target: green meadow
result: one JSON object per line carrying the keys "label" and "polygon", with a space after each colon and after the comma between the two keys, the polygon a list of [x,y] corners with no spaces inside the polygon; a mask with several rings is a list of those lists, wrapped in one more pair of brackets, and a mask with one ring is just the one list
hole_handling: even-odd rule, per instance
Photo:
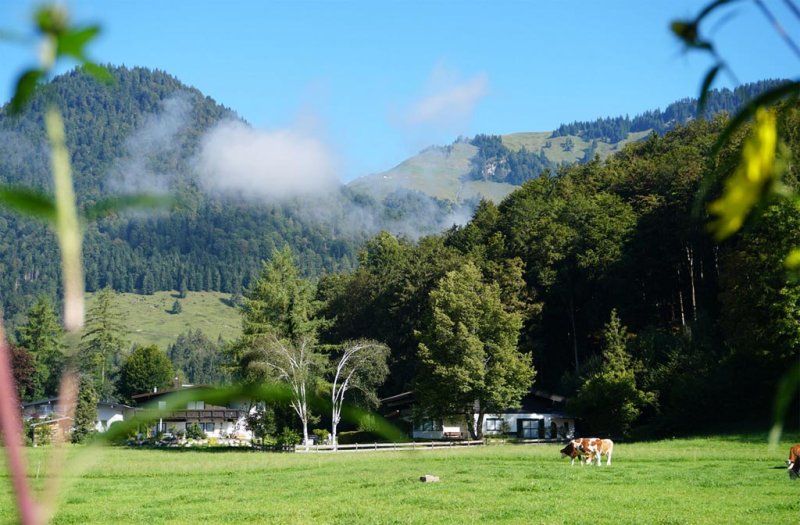
{"label": "green meadow", "polygon": [[[53,524],[101,523],[128,524],[253,523],[429,524],[434,523],[602,524],[754,524],[797,524],[800,517],[800,481],[789,481],[784,463],[791,439],[772,449],[763,438],[737,437],[703,438],[617,445],[611,466],[570,466],[569,460],[560,458],[558,445],[490,445],[486,447],[408,452],[342,452],[335,454],[282,454],[244,451],[232,452],[70,448],[71,465],[81,458],[92,460],[79,475],[70,471]],[[5,470],[0,500],[0,521],[7,524],[16,520]],[[49,449],[28,449],[31,477],[39,471],[37,483],[42,484],[47,476],[44,459]],[[426,473],[441,477],[439,483],[421,483],[418,478]]]}
{"label": "green meadow", "polygon": [[[190,330],[202,330],[209,339],[214,340],[220,337],[226,340],[236,339],[241,331],[241,318],[238,310],[227,303],[231,295],[218,292],[188,292],[185,298],[179,299],[177,292],[160,291],[150,295],[127,293],[117,293],[116,303],[124,318],[129,331],[127,337],[131,342],[143,345],[154,344],[163,349],[174,342],[179,335]],[[177,314],[170,313],[176,299],[181,303],[181,312]],[[91,309],[94,294],[87,294],[87,308]]]}

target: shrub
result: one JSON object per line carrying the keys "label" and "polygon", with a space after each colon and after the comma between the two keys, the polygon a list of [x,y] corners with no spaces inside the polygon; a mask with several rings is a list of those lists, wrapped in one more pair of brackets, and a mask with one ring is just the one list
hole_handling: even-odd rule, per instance
{"label": "shrub", "polygon": [[330,434],[328,430],[324,429],[313,429],[312,434],[316,437],[317,443],[322,444],[326,442],[329,438]]}
{"label": "shrub", "polygon": [[187,439],[194,439],[198,440],[207,438],[206,434],[197,423],[193,423],[187,427],[186,431],[186,435]]}
{"label": "shrub", "polygon": [[377,431],[378,427],[376,420],[374,416],[370,414],[363,417],[359,420],[358,425],[358,430],[366,433]]}
{"label": "shrub", "polygon": [[301,443],[301,438],[298,432],[288,427],[284,427],[282,431],[276,438],[276,444],[281,445],[295,445]]}
{"label": "shrub", "polygon": [[52,442],[52,437],[53,432],[51,426],[47,424],[38,424],[34,429],[33,433],[34,439],[33,441],[36,446],[47,445]]}

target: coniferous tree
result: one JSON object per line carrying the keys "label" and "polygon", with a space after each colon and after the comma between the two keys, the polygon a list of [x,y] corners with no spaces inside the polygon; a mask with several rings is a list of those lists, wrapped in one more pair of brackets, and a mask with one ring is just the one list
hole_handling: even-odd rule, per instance
{"label": "coniferous tree", "polygon": [[71,441],[74,443],[82,443],[94,432],[97,419],[97,412],[98,396],[94,388],[94,378],[82,375],[79,384],[79,388],[77,404],[75,409],[73,429],[71,435]]}
{"label": "coniferous tree", "polygon": [[127,328],[122,314],[115,304],[116,293],[110,288],[106,287],[97,294],[92,305],[87,312],[85,329],[81,339],[79,350],[81,369],[94,380],[94,390],[102,401],[114,398],[114,388],[113,379],[121,366],[122,356],[129,344],[125,339]]}
{"label": "coniferous tree", "polygon": [[278,380],[286,383],[292,391],[291,405],[301,422],[303,431],[304,443],[308,443],[308,424],[312,417],[308,404],[308,398],[313,391],[323,367],[322,358],[317,349],[317,331],[320,321],[314,318],[313,290],[309,283],[301,279],[291,251],[288,247],[274,253],[272,260],[265,264],[260,276],[246,294],[243,309],[243,335],[234,347],[233,357],[238,365],[238,374],[241,379],[250,382],[262,382],[268,380]]}
{"label": "coniferous tree", "polygon": [[603,333],[604,339],[603,363],[601,369],[590,377],[580,388],[576,396],[570,399],[568,407],[583,418],[595,432],[606,435],[624,435],[628,433],[633,423],[641,413],[645,405],[652,404],[655,400],[653,393],[641,390],[637,385],[633,360],[627,349],[627,331],[620,321],[615,310],[613,310]]}
{"label": "coniferous tree", "polygon": [[47,297],[41,296],[28,312],[27,322],[19,328],[18,339],[19,344],[28,350],[33,357],[35,370],[32,393],[32,397],[36,398],[53,396],[57,394],[64,363],[63,345],[62,341],[63,329],[60,324],[53,306]]}
{"label": "coniferous tree", "polygon": [[175,342],[168,347],[167,354],[173,365],[176,374],[192,384],[205,384],[210,385],[223,383],[228,379],[223,369],[223,350],[224,342],[220,340],[216,342],[210,340],[200,329],[188,331],[178,336]]}

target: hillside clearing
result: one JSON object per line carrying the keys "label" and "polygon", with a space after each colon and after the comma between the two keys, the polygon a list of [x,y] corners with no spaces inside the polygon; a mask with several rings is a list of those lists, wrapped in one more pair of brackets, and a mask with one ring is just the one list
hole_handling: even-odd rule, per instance
{"label": "hillside clearing", "polygon": [[[154,344],[165,350],[182,333],[199,329],[212,341],[220,337],[225,340],[235,339],[240,334],[241,322],[238,310],[229,305],[230,294],[215,292],[188,292],[185,298],[179,299],[176,291],[162,291],[149,295],[142,295],[130,293],[119,293],[116,297],[116,303],[126,322],[129,332],[127,336],[130,341],[142,345]],[[177,299],[183,308],[179,314],[170,313],[172,306]],[[87,294],[87,309],[91,309],[93,302],[93,294]]]}

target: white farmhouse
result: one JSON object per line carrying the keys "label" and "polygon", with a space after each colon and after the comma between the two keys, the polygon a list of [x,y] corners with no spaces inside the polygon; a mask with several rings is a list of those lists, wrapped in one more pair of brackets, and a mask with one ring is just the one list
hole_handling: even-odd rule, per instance
{"label": "white farmhouse", "polygon": [[[512,437],[525,441],[561,441],[574,438],[575,432],[575,419],[564,412],[563,407],[566,399],[562,396],[552,394],[537,389],[524,397],[520,409],[508,409],[498,413],[487,413],[483,419],[483,436]],[[471,435],[462,415],[455,415],[441,419],[424,418],[415,420],[413,416],[414,392],[405,392],[381,400],[381,411],[387,419],[413,425],[410,432],[412,439],[432,440],[453,439],[467,439]]]}
{"label": "white farmhouse", "polygon": [[246,404],[227,406],[219,406],[210,404],[202,400],[186,401],[185,406],[167,411],[168,396],[177,392],[190,391],[199,392],[202,399],[202,391],[211,388],[206,386],[183,385],[174,388],[134,395],[132,399],[137,403],[136,414],[151,419],[156,422],[152,430],[156,432],[185,432],[189,426],[196,424],[203,430],[208,437],[222,438],[235,437],[239,439],[248,440],[252,438],[252,434],[246,427],[246,418],[249,408]]}

